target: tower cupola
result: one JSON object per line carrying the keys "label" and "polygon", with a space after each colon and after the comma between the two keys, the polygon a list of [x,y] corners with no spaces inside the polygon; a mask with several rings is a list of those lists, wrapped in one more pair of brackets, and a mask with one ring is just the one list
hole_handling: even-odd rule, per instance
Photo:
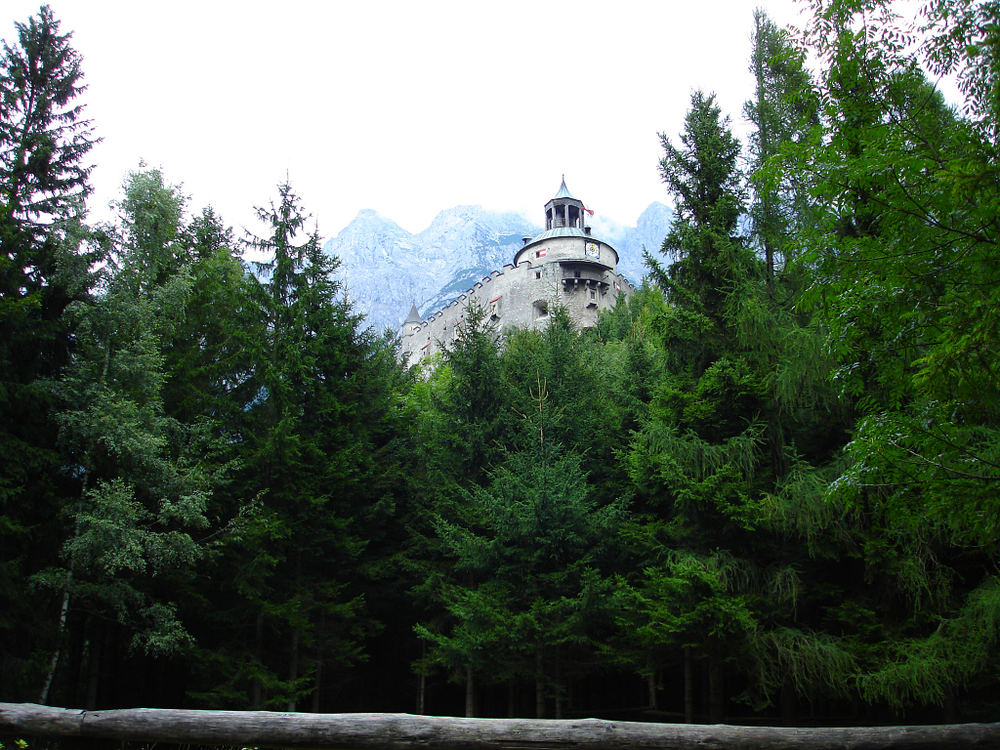
{"label": "tower cupola", "polygon": [[545,204],[546,230],[561,228],[572,228],[583,229],[584,225],[583,217],[584,211],[584,203],[573,196],[567,188],[564,175],[561,184],[556,195]]}

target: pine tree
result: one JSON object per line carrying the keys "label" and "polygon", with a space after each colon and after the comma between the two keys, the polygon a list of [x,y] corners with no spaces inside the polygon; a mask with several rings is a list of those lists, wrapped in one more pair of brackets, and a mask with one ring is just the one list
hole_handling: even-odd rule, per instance
{"label": "pine tree", "polygon": [[[720,721],[725,709],[723,677],[725,663],[744,651],[756,620],[751,603],[756,560],[752,560],[755,497],[767,486],[768,476],[761,468],[765,374],[758,370],[743,330],[763,291],[763,268],[738,230],[738,219],[745,202],[737,160],[740,148],[712,97],[695,92],[678,147],[662,135],[665,152],[660,173],[676,200],[675,218],[661,251],[673,261],[665,268],[649,256],[654,279],[662,286],[667,302],[651,322],[660,353],[661,369],[647,419],[633,440],[628,458],[630,472],[637,489],[638,523],[631,534],[642,547],[641,573],[636,584],[646,618],[654,622],[663,608],[676,608],[676,601],[661,601],[679,588],[689,592],[685,608],[705,615],[681,615],[674,643],[685,645],[685,672],[691,658],[703,659],[707,667],[710,718]],[[705,588],[705,570],[738,571],[715,579],[721,584]],[[649,653],[634,666],[648,674],[656,668]],[[633,632],[641,639],[645,629],[640,623]]]}
{"label": "pine tree", "polygon": [[[206,507],[215,476],[201,461],[204,445],[198,430],[165,414],[162,395],[165,378],[163,343],[182,317],[191,283],[183,262],[173,251],[184,200],[155,173],[137,173],[126,180],[119,225],[109,230],[99,292],[91,302],[71,308],[78,345],[71,362],[52,387],[60,402],[57,416],[62,467],[76,483],[76,495],[63,511],[68,520],[62,567],[50,568],[36,576],[37,583],[60,592],[60,602],[53,655],[39,701],[45,702],[56,674],[66,632],[71,628],[86,629],[95,643],[106,642],[101,631],[110,629],[112,641],[123,637],[130,648],[153,655],[173,654],[192,641],[179,619],[167,580],[185,575],[205,553],[192,534],[207,528]],[[155,234],[147,231],[146,216],[161,211],[163,220]],[[95,645],[88,656],[91,670],[99,674],[100,649]],[[97,684],[92,684],[85,702],[90,706],[97,700]]]}
{"label": "pine tree", "polygon": [[418,626],[417,632],[433,645],[426,659],[464,675],[467,690],[466,715],[475,715],[474,675],[484,682],[529,682],[534,686],[536,716],[544,718],[551,698],[556,718],[562,718],[568,685],[581,663],[591,662],[595,647],[592,639],[609,616],[606,605],[613,589],[609,568],[623,511],[620,503],[600,507],[591,497],[579,456],[562,448],[553,436],[560,428],[544,382],[538,380],[535,392],[535,412],[524,415],[525,448],[511,453],[490,476],[489,483],[466,492],[463,513],[456,519],[437,518],[435,528],[447,559],[452,560],[458,574],[454,580],[442,582],[438,590],[439,602],[452,618],[446,627],[431,622]]}
{"label": "pine tree", "polygon": [[0,65],[0,456],[0,538],[4,551],[0,565],[0,668],[13,695],[35,698],[42,665],[35,657],[41,601],[24,591],[23,580],[55,559],[60,538],[52,522],[67,487],[60,477],[51,399],[45,384],[66,366],[74,341],[63,312],[72,304],[86,299],[95,280],[88,271],[95,257],[88,251],[87,232],[82,225],[85,198],[89,193],[87,155],[95,140],[77,97],[83,89],[80,57],[46,5],[36,16],[16,25],[16,40],[3,43]]}

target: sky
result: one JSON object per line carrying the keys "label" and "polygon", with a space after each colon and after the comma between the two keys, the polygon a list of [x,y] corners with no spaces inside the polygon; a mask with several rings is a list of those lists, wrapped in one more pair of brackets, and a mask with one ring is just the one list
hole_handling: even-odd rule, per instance
{"label": "sky", "polygon": [[[336,234],[362,209],[369,208],[414,233],[427,227],[439,210],[465,204],[521,213],[540,224],[543,204],[557,192],[563,174],[571,191],[603,218],[631,225],[651,201],[671,202],[656,171],[662,151],[658,133],[677,139],[693,90],[713,91],[739,137],[747,131],[741,108],[754,87],[748,68],[753,9],[760,6],[780,25],[800,22],[796,0],[650,0],[498,1],[277,0],[144,2],[137,0],[50,0],[49,5],[83,58],[86,112],[102,142],[93,149],[91,216],[108,219],[126,174],[145,162],[188,195],[191,211],[210,204],[237,230],[260,231],[253,209],[275,200],[277,184],[288,179],[325,238]],[[39,2],[4,0],[0,7],[0,38],[15,40],[14,24],[38,12]]]}

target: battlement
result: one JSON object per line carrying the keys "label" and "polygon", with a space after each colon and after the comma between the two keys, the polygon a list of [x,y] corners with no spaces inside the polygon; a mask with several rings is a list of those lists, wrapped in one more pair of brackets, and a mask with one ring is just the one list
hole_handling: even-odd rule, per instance
{"label": "battlement", "polygon": [[558,305],[564,306],[581,329],[594,326],[600,311],[612,307],[620,294],[631,295],[634,286],[617,271],[618,254],[610,244],[594,236],[583,221],[587,211],[582,202],[571,196],[563,181],[557,196],[546,204],[546,230],[534,238],[527,238],[512,262],[493,271],[424,320],[420,320],[415,308],[401,330],[402,354],[409,365],[440,351],[455,339],[469,306],[474,300],[487,311],[491,323],[501,332],[514,328],[543,327],[548,323],[548,311]]}

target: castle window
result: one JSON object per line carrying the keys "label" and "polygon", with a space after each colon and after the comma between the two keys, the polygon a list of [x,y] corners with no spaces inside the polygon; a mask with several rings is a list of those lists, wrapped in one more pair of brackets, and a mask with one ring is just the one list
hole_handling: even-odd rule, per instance
{"label": "castle window", "polygon": [[582,273],[578,270],[575,270],[574,273],[574,278],[580,278],[581,274]]}
{"label": "castle window", "polygon": [[540,279],[541,277],[541,272],[539,271],[535,271],[535,279]]}
{"label": "castle window", "polygon": [[533,310],[535,320],[548,316],[548,306],[546,300],[536,300],[533,304]]}

